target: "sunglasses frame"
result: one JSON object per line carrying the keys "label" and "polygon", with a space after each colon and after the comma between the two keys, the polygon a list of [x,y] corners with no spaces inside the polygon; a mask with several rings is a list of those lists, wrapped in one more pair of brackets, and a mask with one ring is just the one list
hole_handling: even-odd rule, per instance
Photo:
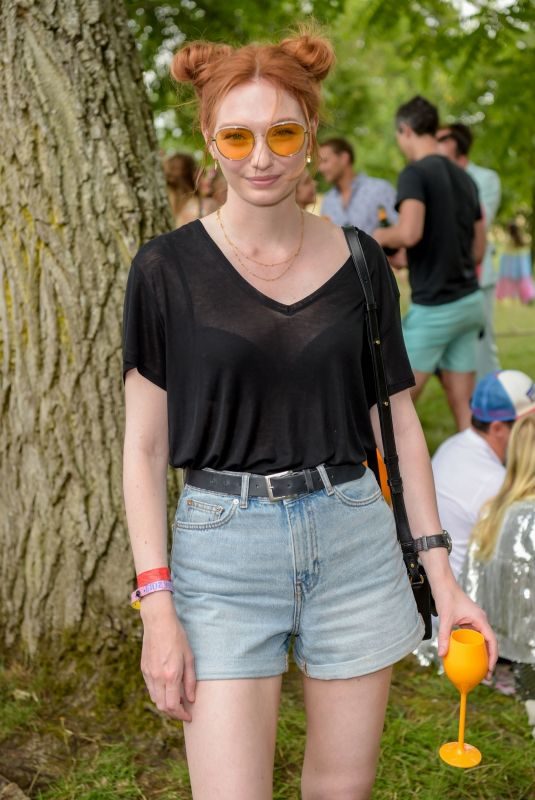
{"label": "sunglasses frame", "polygon": [[[310,129],[306,129],[303,124],[294,120],[288,120],[274,124],[268,127],[265,134],[262,135],[268,148],[275,156],[285,158],[290,158],[299,154],[303,148],[306,140],[306,136],[310,134]],[[242,125],[224,126],[217,131],[214,137],[211,137],[210,142],[214,142],[220,156],[228,160],[235,161],[240,161],[249,157],[253,152],[256,145],[257,138],[252,130],[246,126]],[[267,140],[267,134],[273,128],[284,126],[290,124],[297,125],[303,129],[304,135],[303,142],[298,150],[294,153],[287,155],[277,153],[272,149]],[[246,155],[239,158],[232,158],[223,154],[219,148],[217,141],[218,134],[223,131],[231,131],[234,130],[246,130],[251,133],[253,140],[253,144],[250,152]]]}

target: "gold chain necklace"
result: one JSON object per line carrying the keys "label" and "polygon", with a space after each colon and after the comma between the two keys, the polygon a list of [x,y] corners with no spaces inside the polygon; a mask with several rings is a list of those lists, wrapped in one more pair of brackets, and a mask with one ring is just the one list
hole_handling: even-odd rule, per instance
{"label": "gold chain necklace", "polygon": [[[301,209],[301,228],[299,244],[295,252],[290,256],[282,261],[267,264],[259,261],[241,252],[235,244],[229,237],[224,227],[220,213],[220,209],[217,209],[216,216],[220,227],[227,242],[232,249],[239,263],[245,270],[258,279],[266,281],[274,281],[279,279],[288,272],[301,250],[304,237],[304,213]],[[267,277],[254,272],[242,261],[241,254],[249,260],[264,266],[276,266],[288,262],[287,267],[278,275],[274,277]]]}

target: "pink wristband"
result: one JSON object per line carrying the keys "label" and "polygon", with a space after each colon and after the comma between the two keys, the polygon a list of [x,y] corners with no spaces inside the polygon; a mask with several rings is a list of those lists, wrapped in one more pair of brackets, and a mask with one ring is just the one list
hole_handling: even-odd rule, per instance
{"label": "pink wristband", "polygon": [[168,591],[173,593],[173,582],[166,580],[161,580],[150,583],[135,590],[131,595],[131,607],[138,610],[140,609],[140,599],[148,594],[160,591]]}

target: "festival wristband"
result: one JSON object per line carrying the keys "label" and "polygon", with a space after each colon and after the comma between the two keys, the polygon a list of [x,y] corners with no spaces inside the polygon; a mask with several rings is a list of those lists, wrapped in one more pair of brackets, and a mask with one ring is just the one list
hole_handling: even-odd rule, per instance
{"label": "festival wristband", "polygon": [[138,588],[131,595],[131,604],[132,608],[139,610],[141,606],[140,601],[142,597],[155,592],[166,591],[173,593],[173,585],[171,581],[165,580],[154,582]]}
{"label": "festival wristband", "polygon": [[148,584],[159,581],[171,580],[171,573],[168,567],[151,569],[138,574],[137,577],[137,586],[140,588]]}

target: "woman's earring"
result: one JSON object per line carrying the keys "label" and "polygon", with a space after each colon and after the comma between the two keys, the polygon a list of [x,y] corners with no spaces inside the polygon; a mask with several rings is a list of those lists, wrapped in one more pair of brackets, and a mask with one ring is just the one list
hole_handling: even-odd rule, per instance
{"label": "woman's earring", "polygon": [[219,162],[216,160],[214,160],[214,170],[217,171],[219,166]]}
{"label": "woman's earring", "polygon": [[307,155],[306,159],[306,163],[309,164],[311,163],[312,159],[310,155]]}

